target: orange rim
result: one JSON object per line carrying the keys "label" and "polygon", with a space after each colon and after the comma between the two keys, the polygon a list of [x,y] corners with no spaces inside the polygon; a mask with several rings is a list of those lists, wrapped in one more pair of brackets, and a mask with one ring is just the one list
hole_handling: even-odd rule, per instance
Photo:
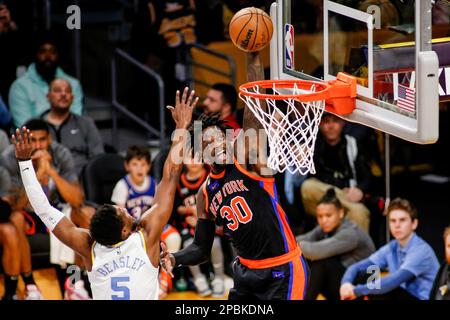
{"label": "orange rim", "polygon": [[[250,97],[260,99],[268,99],[279,100],[294,99],[303,102],[308,102],[324,100],[328,98],[328,93],[331,86],[325,82],[302,80],[263,80],[259,81],[256,81],[243,84],[239,87],[240,94]],[[296,94],[285,94],[281,95],[275,94],[266,94],[247,91],[257,86],[263,89],[272,89],[274,85],[278,89],[293,89],[295,84],[299,89],[306,90],[311,90],[312,85],[316,85],[315,92]]]}

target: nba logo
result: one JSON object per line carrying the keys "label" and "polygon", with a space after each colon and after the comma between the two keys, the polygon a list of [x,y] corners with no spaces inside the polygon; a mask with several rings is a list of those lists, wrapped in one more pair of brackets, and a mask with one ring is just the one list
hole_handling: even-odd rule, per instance
{"label": "nba logo", "polygon": [[210,190],[213,191],[219,186],[219,183],[217,181],[213,182],[210,186]]}
{"label": "nba logo", "polygon": [[287,69],[294,69],[294,28],[291,24],[286,24],[285,27],[285,59],[286,63],[285,64]]}

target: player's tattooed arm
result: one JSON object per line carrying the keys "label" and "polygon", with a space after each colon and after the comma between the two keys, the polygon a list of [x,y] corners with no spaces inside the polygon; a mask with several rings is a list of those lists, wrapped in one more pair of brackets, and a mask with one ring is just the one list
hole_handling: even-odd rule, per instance
{"label": "player's tattooed arm", "polygon": [[[246,58],[247,64],[247,82],[250,82],[264,80],[264,68],[262,63],[258,52],[251,52],[247,54]],[[243,126],[243,130],[250,129],[254,129],[256,130],[263,129],[263,125],[259,121],[247,106],[244,111]]]}
{"label": "player's tattooed arm", "polygon": [[12,142],[15,147],[15,154],[18,161],[22,180],[27,196],[35,212],[47,227],[59,240],[79,254],[88,262],[88,267],[90,267],[89,259],[90,257],[90,243],[91,239],[88,230],[76,227],[65,215],[55,208],[51,206],[36,176],[32,162],[31,154],[33,150],[30,140],[31,134],[27,128],[23,127],[22,132],[18,128],[12,138]]}
{"label": "player's tattooed arm", "polygon": [[[251,110],[246,106],[244,110],[243,129],[243,133],[248,133],[245,137],[246,168],[250,171],[252,171],[257,174],[266,176],[271,175],[271,172],[266,172],[267,166],[266,144],[267,138],[263,127],[260,121],[255,116]],[[264,80],[264,68],[260,56],[258,52],[247,53],[247,81],[250,82]],[[261,102],[261,107],[266,108],[265,102]],[[250,134],[247,130],[254,130],[254,134]],[[254,139],[249,138],[254,136]]]}
{"label": "player's tattooed arm", "polygon": [[186,87],[182,95],[177,90],[175,102],[176,101],[175,107],[168,106],[176,125],[176,129],[170,151],[163,168],[163,176],[161,181],[157,188],[152,207],[144,213],[141,220],[141,224],[147,236],[148,253],[152,263],[156,266],[159,264],[159,241],[163,227],[167,224],[172,212],[176,187],[182,169],[184,156],[186,150],[186,143],[189,136],[187,129],[192,120],[192,113],[199,99],[192,90],[190,95]]}

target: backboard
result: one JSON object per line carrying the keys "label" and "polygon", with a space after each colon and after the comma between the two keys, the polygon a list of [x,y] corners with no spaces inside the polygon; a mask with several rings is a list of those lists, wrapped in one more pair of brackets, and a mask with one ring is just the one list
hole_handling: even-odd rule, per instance
{"label": "backboard", "polygon": [[330,80],[335,79],[338,72],[345,72],[358,77],[356,108],[352,113],[341,117],[349,121],[363,124],[415,143],[427,144],[435,142],[438,138],[439,108],[439,94],[444,98],[450,96],[450,37],[450,15],[448,2],[444,1],[433,6],[430,0],[336,0],[338,1],[320,0],[297,1],[293,0],[278,0],[271,6],[271,17],[274,23],[274,35],[271,41],[271,79],[289,79]]}

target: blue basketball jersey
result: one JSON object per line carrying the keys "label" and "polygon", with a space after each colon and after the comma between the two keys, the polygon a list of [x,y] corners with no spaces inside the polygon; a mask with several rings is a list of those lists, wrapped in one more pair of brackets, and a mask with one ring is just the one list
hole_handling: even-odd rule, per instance
{"label": "blue basketball jersey", "polygon": [[124,179],[124,180],[128,188],[128,195],[125,207],[131,215],[138,219],[145,211],[149,209],[152,205],[156,190],[156,181],[150,176],[147,177],[150,179],[149,187],[145,190],[141,191],[136,190],[131,181],[128,175]]}

